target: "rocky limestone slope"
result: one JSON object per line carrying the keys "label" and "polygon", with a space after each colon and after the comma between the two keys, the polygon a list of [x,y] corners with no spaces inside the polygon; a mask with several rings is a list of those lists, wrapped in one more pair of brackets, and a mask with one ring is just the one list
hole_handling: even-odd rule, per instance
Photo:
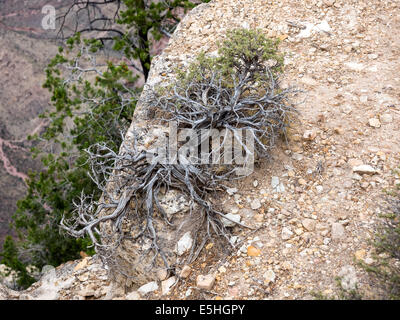
{"label": "rocky limestone slope", "polygon": [[[240,215],[243,222],[260,229],[253,235],[235,226],[232,231],[241,245],[229,256],[216,253],[214,243],[208,243],[197,261],[175,276],[165,279],[165,274],[159,274],[149,283],[137,283],[136,287],[145,286],[131,292],[113,285],[107,279],[107,270],[93,257],[60,266],[53,277],[43,279],[25,292],[18,293],[0,289],[0,297],[12,299],[41,298],[40,292],[57,292],[46,297],[62,299],[86,298],[91,299],[117,298],[184,299],[309,299],[313,291],[329,295],[338,290],[334,277],[340,276],[344,287],[351,289],[357,284],[367,298],[378,298],[380,294],[363,271],[356,266],[355,258],[371,264],[373,250],[367,241],[373,236],[381,211],[382,189],[392,187],[400,181],[391,171],[399,164],[400,93],[400,41],[397,35],[400,26],[400,1],[346,1],[342,0],[304,1],[219,0],[197,7],[182,22],[162,54],[154,58],[147,88],[156,84],[168,82],[176,66],[184,66],[202,50],[210,53],[217,50],[216,42],[223,37],[226,30],[237,27],[260,28],[269,36],[279,36],[282,40],[281,49],[286,55],[285,85],[297,85],[306,91],[305,100],[299,107],[301,122],[292,129],[289,144],[281,143],[274,152],[272,161],[259,165],[251,176],[232,186],[232,191],[219,197],[227,212]],[[155,129],[149,127],[145,89],[137,109],[127,140],[144,127],[151,132]],[[209,279],[209,286],[201,286]]]}

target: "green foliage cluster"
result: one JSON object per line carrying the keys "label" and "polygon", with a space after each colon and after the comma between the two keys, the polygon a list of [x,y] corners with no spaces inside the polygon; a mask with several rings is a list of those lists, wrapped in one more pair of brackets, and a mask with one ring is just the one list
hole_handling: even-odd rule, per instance
{"label": "green foliage cluster", "polygon": [[[278,46],[280,41],[278,38],[274,39],[268,38],[263,34],[262,30],[234,29],[227,33],[227,40],[223,41],[221,46],[219,62],[224,71],[229,73],[232,68],[241,73],[251,72],[256,73],[263,69],[262,64],[267,61],[271,61],[273,64],[271,67],[272,72],[283,72],[283,55],[278,53]],[[254,70],[248,70],[249,65],[256,69]]]}
{"label": "green foliage cluster", "polygon": [[233,29],[226,32],[226,39],[218,43],[218,56],[213,57],[207,56],[204,52],[200,53],[196,60],[189,65],[189,70],[176,70],[179,80],[183,87],[193,81],[201,81],[205,78],[209,78],[212,72],[216,71],[220,74],[225,86],[232,87],[233,74],[240,78],[250,74],[254,82],[259,81],[258,87],[262,87],[266,84],[261,82],[265,79],[265,64],[269,63],[269,69],[275,79],[283,70],[283,65],[284,57],[278,50],[280,39],[275,39],[267,38],[261,30]]}
{"label": "green foliage cluster", "polygon": [[[179,21],[179,8],[185,12],[195,7],[197,3],[187,0],[151,1],[139,0],[123,0],[126,9],[120,13],[120,18],[116,22],[121,25],[124,25],[131,32],[127,32],[122,36],[115,37],[115,41],[113,49],[117,51],[122,51],[128,59],[138,59],[141,63],[145,79],[147,79],[151,61],[150,51],[152,38],[156,41],[160,40],[164,34],[161,30],[172,32],[174,28]],[[211,0],[202,0],[201,2],[207,3]],[[132,37],[132,31],[136,36]]]}

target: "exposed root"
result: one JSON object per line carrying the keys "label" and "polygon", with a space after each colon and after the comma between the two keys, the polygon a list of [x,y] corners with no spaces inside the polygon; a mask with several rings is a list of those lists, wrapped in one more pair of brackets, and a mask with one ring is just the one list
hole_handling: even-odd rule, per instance
{"label": "exposed root", "polygon": [[[147,245],[146,255],[152,254],[151,265],[155,265],[159,257],[167,270],[171,270],[170,260],[158,238],[160,228],[154,223],[162,218],[166,227],[175,225],[160,204],[160,196],[171,189],[179,190],[191,200],[188,216],[196,217],[200,227],[194,237],[195,242],[190,251],[187,261],[193,262],[199,255],[206,242],[214,236],[225,239],[231,246],[229,232],[220,218],[225,214],[211,202],[209,193],[227,188],[223,183],[244,177],[252,172],[241,170],[257,158],[268,157],[278,136],[285,133],[295,113],[295,106],[290,97],[298,92],[292,88],[284,89],[280,88],[276,70],[267,63],[262,63],[261,57],[248,59],[235,58],[230,76],[206,63],[196,65],[196,73],[179,79],[167,91],[158,89],[152,92],[150,99],[157,110],[158,119],[165,129],[166,120],[176,125],[178,139],[176,146],[167,145],[164,149],[140,150],[135,145],[131,147],[124,143],[119,155],[104,145],[98,144],[88,149],[91,167],[91,176],[104,195],[98,202],[82,194],[80,203],[76,204],[76,215],[71,219],[63,219],[62,225],[72,236],[79,237],[89,235],[98,252],[108,265],[117,265],[116,250],[126,238]],[[159,159],[160,153],[170,153],[175,146],[177,153],[167,159]],[[179,139],[180,134],[189,138],[189,142]]]}

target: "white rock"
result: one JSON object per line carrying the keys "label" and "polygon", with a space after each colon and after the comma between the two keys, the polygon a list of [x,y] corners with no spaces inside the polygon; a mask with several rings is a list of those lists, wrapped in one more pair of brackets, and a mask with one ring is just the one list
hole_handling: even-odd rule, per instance
{"label": "white rock", "polygon": [[140,294],[136,291],[134,291],[130,293],[126,296],[126,300],[140,300]]}
{"label": "white rock", "polygon": [[282,229],[282,233],[281,235],[283,240],[288,240],[293,236],[293,232],[287,227],[283,227]]}
{"label": "white rock", "polygon": [[162,289],[162,295],[164,295],[168,294],[171,288],[175,283],[176,282],[176,278],[174,276],[162,281],[161,285]]}
{"label": "white rock", "polygon": [[360,174],[355,173],[352,175],[352,179],[354,180],[361,181],[362,180],[362,176],[358,175]]}
{"label": "white rock", "polygon": [[229,188],[225,191],[230,195],[232,195],[238,191],[238,189],[236,188]]}
{"label": "white rock", "polygon": [[326,20],[323,20],[322,22],[315,26],[318,31],[325,32],[329,32],[331,31],[331,27],[330,26]]}
{"label": "white rock", "polygon": [[245,29],[249,29],[250,28],[249,23],[245,21],[245,22],[242,23],[242,28]]}
{"label": "white rock", "polygon": [[79,281],[84,282],[88,280],[89,276],[89,272],[85,272],[85,273],[78,275],[77,278]]}
{"label": "white rock", "polygon": [[353,171],[354,173],[363,174],[375,174],[377,172],[372,166],[368,165],[358,165],[360,166],[355,166],[353,167]]}
{"label": "white rock", "polygon": [[354,62],[345,62],[344,65],[351,70],[356,71],[361,71],[366,67],[363,64]]}
{"label": "white rock", "polygon": [[220,273],[224,273],[228,270],[223,266],[222,266],[218,268],[218,270]]}
{"label": "white rock", "polygon": [[276,189],[279,185],[280,182],[278,177],[274,176],[272,177],[271,178],[271,187],[274,189]]}
{"label": "white rock", "polygon": [[302,161],[304,157],[303,156],[302,154],[297,153],[293,153],[292,158],[297,161]]}
{"label": "white rock", "polygon": [[381,122],[385,124],[391,123],[393,120],[393,118],[391,114],[386,114],[388,113],[381,115],[380,118]]}
{"label": "white rock", "polygon": [[350,265],[346,265],[341,268],[341,270],[338,275],[341,279],[341,285],[344,290],[353,290],[357,288],[357,284],[358,280],[356,274],[355,268],[354,267]]}
{"label": "white rock", "polygon": [[[65,288],[69,288],[76,278],[70,277],[65,280],[60,280],[57,276],[55,268],[52,266],[44,266],[44,273],[40,281],[35,285],[38,285],[37,289],[31,293],[35,300],[55,300],[59,299],[60,291]],[[86,290],[86,294],[88,294],[89,289],[81,289]],[[90,289],[92,292],[93,294],[93,289]]]}
{"label": "white rock", "polygon": [[297,37],[302,39],[307,38],[309,38],[311,36],[312,32],[314,29],[315,28],[314,24],[310,23],[306,22],[308,23],[305,23],[305,28],[301,30],[297,36]]}
{"label": "white rock", "polygon": [[[1,280],[0,282],[0,301],[4,300],[8,300],[9,299],[9,295],[10,289],[6,286],[1,283]],[[21,300],[20,296],[19,299]]]}
{"label": "white rock", "polygon": [[252,209],[248,208],[244,208],[240,210],[240,213],[242,217],[252,218],[257,213]]}
{"label": "white rock", "polygon": [[6,287],[11,288],[15,288],[16,286],[17,281],[18,277],[18,273],[13,270],[12,270],[5,265],[3,264],[1,265],[0,266],[0,285],[1,283],[4,284]]}
{"label": "white rock", "polygon": [[341,239],[345,236],[345,230],[341,223],[333,223],[331,229],[331,233],[332,239],[336,240]]}
{"label": "white rock", "polygon": [[246,254],[247,252],[247,246],[248,245],[244,244],[239,248],[238,252],[239,254],[241,253]]}
{"label": "white rock", "polygon": [[280,183],[278,187],[278,188],[275,189],[276,192],[281,193],[285,192],[285,185],[284,187],[283,183]]}
{"label": "white rock", "polygon": [[304,76],[300,81],[304,84],[311,86],[315,86],[318,85],[318,81],[317,81],[310,77]]}
{"label": "white rock", "polygon": [[233,246],[238,240],[240,238],[237,236],[232,236],[229,241]]}
{"label": "white rock", "polygon": [[271,178],[271,186],[273,190],[273,192],[283,192],[285,191],[285,187],[284,187],[283,183],[281,183],[278,177],[274,176],[272,177]]}
{"label": "white rock", "polygon": [[189,288],[185,293],[185,297],[189,297],[192,293],[192,289]]}
{"label": "white rock", "polygon": [[161,269],[156,272],[157,276],[157,278],[161,281],[165,280],[168,276],[168,271],[165,269]]}
{"label": "white rock", "polygon": [[180,257],[182,255],[189,250],[190,250],[193,244],[193,240],[191,236],[190,232],[186,232],[181,238],[178,242],[176,248],[177,253]]}
{"label": "white rock", "polygon": [[[221,220],[225,227],[233,227],[237,224],[234,222],[240,222],[241,218],[242,217],[238,214],[234,214],[230,213],[223,215],[231,220],[226,219],[222,217],[221,216]],[[232,220],[234,221],[231,221]]]}
{"label": "white rock", "polygon": [[331,28],[329,24],[326,20],[324,20],[319,23],[320,24],[315,25],[311,23],[308,22],[304,23],[305,28],[301,30],[297,36],[297,38],[303,39],[308,38],[314,33],[317,32],[330,32],[331,30]]}
{"label": "white rock", "polygon": [[351,113],[353,109],[352,106],[348,105],[344,105],[342,108],[342,112],[348,115],[349,114]]}
{"label": "white rock", "polygon": [[264,278],[267,283],[272,282],[274,282],[276,277],[276,276],[273,270],[269,270],[264,273]]}
{"label": "white rock", "polygon": [[253,200],[251,204],[251,208],[254,210],[256,210],[260,208],[261,208],[261,204],[259,199],[257,198]]}
{"label": "white rock", "polygon": [[158,290],[158,286],[157,282],[153,281],[152,281],[140,287],[137,291],[141,296],[143,296],[151,292]]}
{"label": "white rock", "polygon": [[237,214],[239,212],[239,208],[235,206],[234,206],[230,208],[230,213]]}
{"label": "white rock", "polygon": [[379,119],[375,118],[370,118],[368,122],[370,126],[376,128],[380,128],[381,126],[381,121],[380,123]]}

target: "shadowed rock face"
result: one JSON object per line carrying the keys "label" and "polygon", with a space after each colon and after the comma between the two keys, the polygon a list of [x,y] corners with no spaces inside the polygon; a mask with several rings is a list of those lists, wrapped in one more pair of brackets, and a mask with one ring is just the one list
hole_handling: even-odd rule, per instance
{"label": "shadowed rock face", "polygon": [[[203,213],[195,204],[192,213],[188,214],[188,207],[181,206],[184,195],[181,191],[174,190],[170,193],[161,196],[159,200],[162,205],[166,205],[173,212],[172,225],[167,225],[161,215],[154,215],[154,228],[157,232],[157,245],[163,252],[170,267],[182,265],[187,262],[188,257],[194,245],[195,239],[203,226]],[[173,79],[173,65],[167,61],[170,57],[167,46],[163,53],[153,59],[148,79],[135,110],[132,123],[125,137],[124,143],[119,152],[124,153],[126,148],[132,149],[135,144],[137,150],[148,150],[161,143],[162,132],[168,133],[168,125],[163,126],[153,121],[149,111],[152,107],[151,99],[152,91],[159,85],[164,86]],[[120,285],[133,288],[139,287],[145,283],[157,279],[157,272],[166,268],[164,262],[159,255],[153,260],[153,253],[148,250],[148,245],[140,238],[136,240],[123,240],[115,252],[115,262],[109,266],[114,279]],[[192,10],[181,22],[170,41],[169,46],[175,43],[180,35],[180,27],[186,23],[200,16],[201,11],[209,5],[201,4]],[[127,216],[127,228],[133,230],[138,227],[138,221],[134,213],[136,211],[132,202],[127,210],[133,212]],[[111,183],[108,187],[109,192],[113,195],[115,188]],[[108,226],[104,225],[103,230],[108,234]],[[106,215],[112,213],[105,210],[103,214]]]}

